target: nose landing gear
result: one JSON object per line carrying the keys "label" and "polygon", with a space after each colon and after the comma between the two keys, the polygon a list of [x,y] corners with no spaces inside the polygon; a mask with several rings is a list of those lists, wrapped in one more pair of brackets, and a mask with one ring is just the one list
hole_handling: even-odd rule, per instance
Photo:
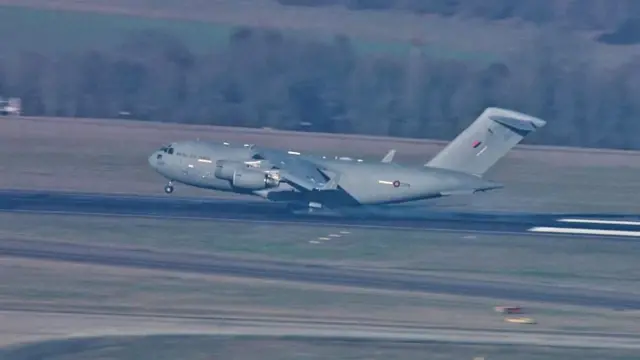
{"label": "nose landing gear", "polygon": [[174,186],[173,188],[172,182],[169,182],[169,184],[167,184],[164,188],[165,193],[170,194],[174,191]]}

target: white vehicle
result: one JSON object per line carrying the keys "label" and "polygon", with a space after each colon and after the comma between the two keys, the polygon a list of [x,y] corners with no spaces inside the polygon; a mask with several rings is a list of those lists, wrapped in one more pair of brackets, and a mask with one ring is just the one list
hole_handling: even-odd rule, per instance
{"label": "white vehicle", "polygon": [[0,114],[4,115],[19,116],[21,115],[21,98],[13,98],[5,99],[0,97]]}

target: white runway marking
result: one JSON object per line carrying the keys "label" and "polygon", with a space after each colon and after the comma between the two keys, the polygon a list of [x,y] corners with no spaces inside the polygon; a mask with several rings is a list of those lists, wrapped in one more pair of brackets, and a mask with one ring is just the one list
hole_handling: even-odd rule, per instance
{"label": "white runway marking", "polygon": [[556,220],[559,222],[576,223],[594,224],[609,225],[621,225],[640,226],[640,221],[633,221],[611,220],[585,219],[566,218]]}
{"label": "white runway marking", "polygon": [[570,228],[549,227],[532,227],[527,231],[535,232],[539,232],[559,234],[591,235],[612,236],[640,237],[640,231],[611,230],[599,229]]}

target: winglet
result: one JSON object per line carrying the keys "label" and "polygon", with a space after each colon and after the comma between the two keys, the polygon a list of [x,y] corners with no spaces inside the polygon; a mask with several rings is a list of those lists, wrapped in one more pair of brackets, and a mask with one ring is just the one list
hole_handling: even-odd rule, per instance
{"label": "winglet", "polygon": [[392,162],[393,159],[396,152],[396,150],[395,149],[391,149],[385,156],[381,161],[383,163],[388,163]]}

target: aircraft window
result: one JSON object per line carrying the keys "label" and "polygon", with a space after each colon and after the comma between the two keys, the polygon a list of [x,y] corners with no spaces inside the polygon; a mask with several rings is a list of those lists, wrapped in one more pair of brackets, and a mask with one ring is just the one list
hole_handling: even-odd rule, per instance
{"label": "aircraft window", "polygon": [[264,157],[263,158],[260,154],[256,154],[252,156],[252,159],[257,160],[265,160]]}

